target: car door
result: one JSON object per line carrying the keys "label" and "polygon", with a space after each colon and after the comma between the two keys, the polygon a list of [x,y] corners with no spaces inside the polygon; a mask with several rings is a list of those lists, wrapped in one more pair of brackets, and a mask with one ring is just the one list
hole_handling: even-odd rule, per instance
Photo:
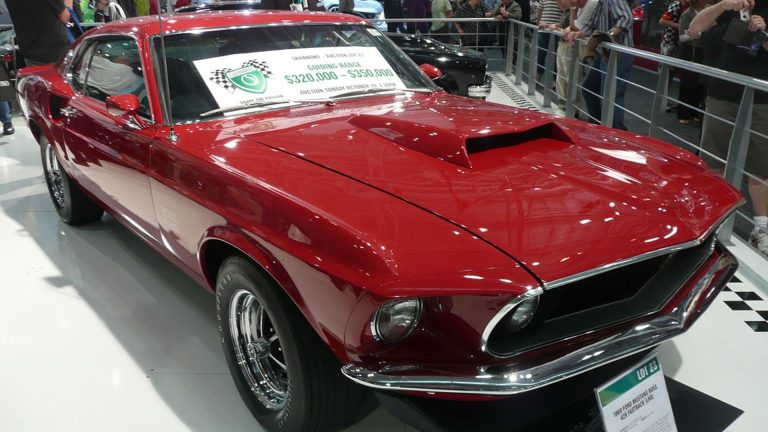
{"label": "car door", "polygon": [[[121,219],[148,240],[158,241],[158,225],[150,189],[149,172],[151,149],[153,138],[152,115],[146,95],[146,82],[143,75],[143,67],[137,41],[130,37],[100,37],[89,41],[87,46],[80,50],[80,57],[74,60],[69,81],[75,93],[66,103],[66,108],[62,109],[64,116],[64,137],[65,145],[71,154],[74,165],[75,177],[82,186],[108,207],[112,214]],[[106,106],[106,99],[111,96],[131,93],[137,95],[141,104],[137,119],[110,113]]]}

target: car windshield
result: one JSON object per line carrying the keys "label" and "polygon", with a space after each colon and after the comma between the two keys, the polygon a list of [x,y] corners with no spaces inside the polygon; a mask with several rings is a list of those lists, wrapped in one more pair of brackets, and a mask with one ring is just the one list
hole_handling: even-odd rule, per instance
{"label": "car windshield", "polygon": [[[225,115],[238,115],[249,111],[282,108],[296,102],[328,101],[340,96],[348,97],[365,97],[385,92],[435,90],[434,85],[407,56],[400,51],[387,37],[375,29],[364,25],[347,24],[287,25],[227,29],[166,35],[164,43],[166,54],[170,105],[174,122],[187,122]],[[160,37],[154,37],[154,50],[161,53]],[[161,63],[156,65],[161,77],[164,73]]]}

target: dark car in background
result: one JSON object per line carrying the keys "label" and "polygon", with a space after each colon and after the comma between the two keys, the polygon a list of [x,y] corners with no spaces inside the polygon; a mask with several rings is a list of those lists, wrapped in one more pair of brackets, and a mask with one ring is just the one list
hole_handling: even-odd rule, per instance
{"label": "dark car in background", "polygon": [[[429,64],[436,67],[442,72],[442,76],[434,79],[435,84],[453,94],[483,98],[489,93],[491,84],[491,77],[486,75],[487,61],[484,53],[454,45],[446,44],[426,36],[401,33],[385,33],[388,37],[410,57],[417,64]],[[210,11],[270,9],[270,5],[266,1],[258,0],[238,0],[236,1],[220,1],[204,4],[194,4],[176,9],[175,13],[182,13]],[[363,18],[370,18],[361,14],[355,14]]]}
{"label": "dark car in background", "polygon": [[417,65],[426,63],[437,67],[445,76],[447,83],[435,82],[452,93],[465,96],[484,97],[490,89],[491,79],[486,73],[487,67],[486,55],[481,52],[455,45],[446,44],[429,37],[421,35],[402,33],[387,33],[388,37],[410,57]]}

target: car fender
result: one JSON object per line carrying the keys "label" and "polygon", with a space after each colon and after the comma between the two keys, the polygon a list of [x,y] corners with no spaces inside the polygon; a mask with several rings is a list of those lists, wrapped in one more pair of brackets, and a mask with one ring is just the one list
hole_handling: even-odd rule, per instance
{"label": "car fender", "polygon": [[315,319],[301,293],[281,261],[272,251],[274,247],[269,245],[266,241],[233,226],[216,226],[211,228],[202,236],[198,254],[198,259],[203,273],[211,291],[215,291],[217,271],[225,258],[233,253],[239,253],[249,259],[290,298],[310,325],[327,345],[341,361],[347,361],[348,357],[342,340],[332,332],[325,330],[322,324]]}

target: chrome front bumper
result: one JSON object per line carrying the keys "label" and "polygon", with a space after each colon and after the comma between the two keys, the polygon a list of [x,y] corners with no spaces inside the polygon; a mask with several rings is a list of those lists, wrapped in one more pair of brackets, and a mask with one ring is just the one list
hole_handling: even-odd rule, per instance
{"label": "chrome front bumper", "polygon": [[482,85],[469,85],[467,89],[468,97],[481,99],[485,100],[490,94],[492,89],[493,79],[491,75],[486,74]]}
{"label": "chrome front bumper", "polygon": [[719,251],[721,255],[714,262],[708,261],[709,268],[698,279],[685,297],[670,313],[656,317],[636,326],[559,357],[553,361],[525,368],[515,365],[478,367],[475,375],[462,376],[446,372],[420,373],[424,368],[417,366],[391,366],[383,365],[375,369],[367,369],[350,363],[342,367],[343,374],[357,383],[377,389],[437,393],[452,393],[498,395],[510,395],[540,388],[574,376],[653,347],[687,330],[694,319],[706,308],[722,286],[726,284],[737,268],[737,260],[722,246]]}

